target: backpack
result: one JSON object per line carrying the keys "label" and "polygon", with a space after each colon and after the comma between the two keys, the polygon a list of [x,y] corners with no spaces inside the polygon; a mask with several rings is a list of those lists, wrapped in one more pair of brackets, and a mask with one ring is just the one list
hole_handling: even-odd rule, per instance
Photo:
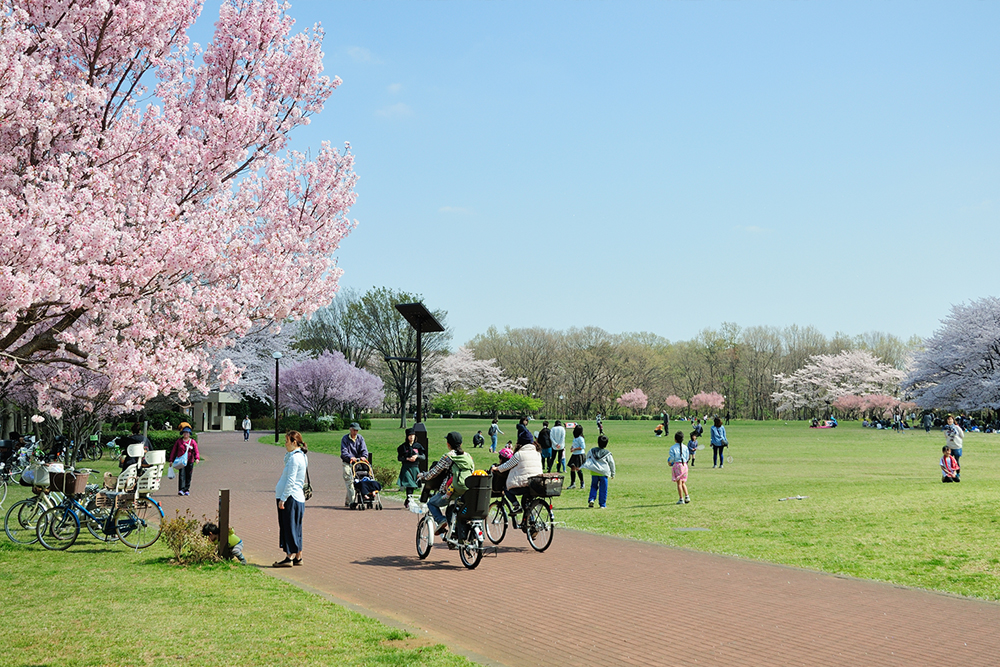
{"label": "backpack", "polygon": [[494,422],[489,428],[488,433],[491,437],[492,436],[496,435],[498,431],[498,426]]}

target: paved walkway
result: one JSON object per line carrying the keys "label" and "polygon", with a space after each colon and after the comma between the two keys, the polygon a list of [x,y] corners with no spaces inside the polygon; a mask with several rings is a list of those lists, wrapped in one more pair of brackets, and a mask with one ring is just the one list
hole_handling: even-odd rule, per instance
{"label": "paved walkway", "polygon": [[[463,569],[458,553],[437,545],[425,562],[415,554],[415,516],[391,500],[383,511],[346,511],[339,458],[313,453],[309,472],[317,493],[308,504],[304,524],[304,567],[268,571],[410,628],[417,628],[484,663],[517,667],[533,665],[691,665],[736,666],[932,665],[993,666],[1000,663],[1000,605],[778,566],[560,529],[547,553],[534,553],[520,533],[509,531],[496,557],[487,556],[475,571]],[[207,460],[195,470],[191,497],[176,497],[172,481],[165,480],[160,496],[169,517],[177,507],[190,507],[198,515],[216,512],[218,488],[231,488],[233,520],[251,563],[268,564],[280,558],[273,489],[281,470],[284,449],[242,440],[242,434],[202,434],[199,444]]]}

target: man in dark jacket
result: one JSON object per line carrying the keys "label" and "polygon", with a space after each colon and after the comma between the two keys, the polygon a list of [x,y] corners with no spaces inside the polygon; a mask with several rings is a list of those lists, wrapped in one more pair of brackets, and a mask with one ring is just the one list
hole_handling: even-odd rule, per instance
{"label": "man in dark jacket", "polygon": [[360,425],[356,422],[352,422],[349,428],[349,433],[342,438],[341,445],[341,457],[343,464],[343,471],[346,488],[346,494],[345,505],[352,509],[356,507],[355,491],[353,485],[353,464],[362,458],[371,461],[364,438],[360,434]]}

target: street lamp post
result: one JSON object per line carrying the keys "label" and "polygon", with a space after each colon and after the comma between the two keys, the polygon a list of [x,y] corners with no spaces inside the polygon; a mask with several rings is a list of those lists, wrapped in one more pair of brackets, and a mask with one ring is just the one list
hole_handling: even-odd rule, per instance
{"label": "street lamp post", "polygon": [[283,357],[282,353],[277,351],[272,353],[275,363],[275,416],[274,420],[275,436],[275,444],[279,444],[279,392],[280,388],[279,377],[279,360]]}

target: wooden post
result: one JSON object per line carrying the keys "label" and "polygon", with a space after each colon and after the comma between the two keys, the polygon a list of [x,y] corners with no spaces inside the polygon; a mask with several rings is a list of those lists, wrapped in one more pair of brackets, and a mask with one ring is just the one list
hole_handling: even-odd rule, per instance
{"label": "wooden post", "polygon": [[218,553],[222,559],[226,560],[231,557],[228,544],[230,523],[229,519],[230,503],[230,489],[220,489],[219,494],[219,538]]}

